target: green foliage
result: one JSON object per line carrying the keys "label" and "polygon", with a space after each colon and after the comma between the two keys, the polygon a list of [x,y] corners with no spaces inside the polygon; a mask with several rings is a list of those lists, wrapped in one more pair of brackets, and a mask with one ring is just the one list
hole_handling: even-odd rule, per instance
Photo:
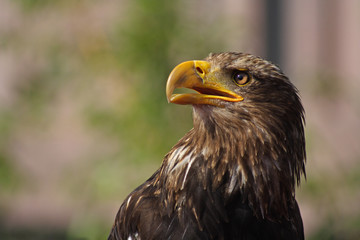
{"label": "green foliage", "polygon": [[13,190],[19,180],[15,172],[11,163],[11,159],[8,155],[7,148],[6,150],[7,144],[7,140],[11,133],[13,126],[14,120],[11,113],[4,111],[0,117],[0,189],[5,190]]}
{"label": "green foliage", "polygon": [[110,229],[108,225],[105,225],[103,220],[98,218],[98,216],[89,214],[82,216],[81,217],[81,221],[78,221],[69,227],[68,235],[67,239],[79,239],[94,240],[107,239]]}
{"label": "green foliage", "polygon": [[[356,194],[356,190],[359,188],[360,184],[360,164],[357,165],[359,166],[354,167],[347,175],[346,173],[345,182],[345,183],[350,189],[355,191]],[[357,162],[359,163],[360,157]]]}
{"label": "green foliage", "polygon": [[[12,230],[4,229],[0,228],[0,233],[1,239],[12,240],[50,240],[48,239],[57,240],[62,240],[66,239],[70,240],[74,240],[75,238],[72,238],[67,237],[65,233],[63,231],[46,229],[47,230],[41,229],[42,230],[36,229],[24,229],[18,230],[20,229]],[[78,240],[80,238],[76,238],[76,239]]]}
{"label": "green foliage", "polygon": [[2,191],[7,190],[13,190],[18,179],[17,178],[13,169],[12,165],[11,165],[9,160],[6,155],[2,152],[0,152],[0,189],[1,187]]}
{"label": "green foliage", "polygon": [[309,240],[335,240],[339,239],[346,240],[352,240],[359,239],[360,233],[360,216],[350,217],[343,219],[334,216],[327,219],[324,223],[313,235],[309,237]]}
{"label": "green foliage", "polygon": [[120,113],[108,109],[90,108],[86,111],[90,122],[96,127],[102,129],[124,141],[127,151],[135,153],[131,161],[155,161],[160,162],[162,157],[191,126],[190,108],[168,106],[165,95],[165,87],[167,78],[172,68],[180,62],[171,51],[174,43],[174,39],[178,39],[177,43],[184,42],[179,48],[181,53],[185,50],[189,58],[205,57],[216,45],[220,46],[222,44],[204,40],[202,44],[194,45],[186,44],[189,38],[194,40],[203,39],[203,35],[198,35],[190,28],[185,28],[181,23],[186,20],[186,16],[181,15],[177,8],[182,2],[161,0],[156,2],[142,1],[133,1],[128,10],[130,17],[120,24],[117,31],[110,37],[112,46],[115,51],[115,56],[118,62],[118,66],[125,75],[131,79],[131,86],[134,90],[135,96],[128,96],[134,100],[127,103],[120,103],[131,105],[130,110]]}
{"label": "green foliage", "polygon": [[61,2],[61,0],[14,0],[19,3],[25,11],[30,11],[45,7],[46,6],[56,3]]}

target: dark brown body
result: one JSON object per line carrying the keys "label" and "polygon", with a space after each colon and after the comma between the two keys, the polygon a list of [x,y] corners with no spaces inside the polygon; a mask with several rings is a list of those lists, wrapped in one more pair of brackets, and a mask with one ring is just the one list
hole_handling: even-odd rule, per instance
{"label": "dark brown body", "polygon": [[154,194],[154,190],[148,187],[154,179],[151,178],[132,193],[131,195],[133,199],[127,204],[128,197],[121,207],[116,218],[117,220],[108,239],[171,239],[175,240],[186,239],[211,239],[266,240],[292,239],[290,240],[304,239],[302,219],[296,202],[293,198],[293,206],[289,210],[290,214],[288,218],[282,218],[274,220],[258,218],[253,213],[247,202],[243,202],[243,199],[240,194],[236,194],[226,202],[221,197],[223,190],[220,189],[212,194],[202,189],[193,189],[200,199],[202,206],[198,206],[203,215],[201,217],[203,226],[199,226],[195,218],[191,209],[185,209],[181,219],[175,211],[168,211],[162,203],[161,197]]}

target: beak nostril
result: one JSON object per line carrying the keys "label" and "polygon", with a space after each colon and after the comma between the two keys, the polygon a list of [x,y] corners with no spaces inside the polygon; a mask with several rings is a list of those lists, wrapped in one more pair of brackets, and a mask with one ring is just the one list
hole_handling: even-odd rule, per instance
{"label": "beak nostril", "polygon": [[203,72],[202,68],[198,67],[196,67],[196,70],[198,74],[204,74],[204,70]]}

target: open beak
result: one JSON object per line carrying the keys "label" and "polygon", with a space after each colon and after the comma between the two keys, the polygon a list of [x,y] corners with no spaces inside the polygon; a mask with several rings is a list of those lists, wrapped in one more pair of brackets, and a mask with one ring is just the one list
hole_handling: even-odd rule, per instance
{"label": "open beak", "polygon": [[[224,107],[223,101],[232,102],[238,102],[243,100],[243,97],[225,88],[211,73],[211,64],[206,61],[195,61],[190,61],[184,62],[176,66],[171,72],[167,81],[166,90],[166,95],[169,102],[179,104],[193,104],[191,105],[202,104]],[[173,91],[177,88],[186,88],[195,90],[198,93],[193,93],[173,94]]]}

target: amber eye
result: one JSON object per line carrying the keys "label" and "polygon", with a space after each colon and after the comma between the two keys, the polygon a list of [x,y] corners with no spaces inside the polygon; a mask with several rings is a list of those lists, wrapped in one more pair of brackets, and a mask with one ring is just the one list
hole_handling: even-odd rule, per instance
{"label": "amber eye", "polygon": [[233,75],[233,79],[236,84],[240,86],[242,86],[246,84],[250,81],[250,77],[248,73],[244,71],[235,71]]}

